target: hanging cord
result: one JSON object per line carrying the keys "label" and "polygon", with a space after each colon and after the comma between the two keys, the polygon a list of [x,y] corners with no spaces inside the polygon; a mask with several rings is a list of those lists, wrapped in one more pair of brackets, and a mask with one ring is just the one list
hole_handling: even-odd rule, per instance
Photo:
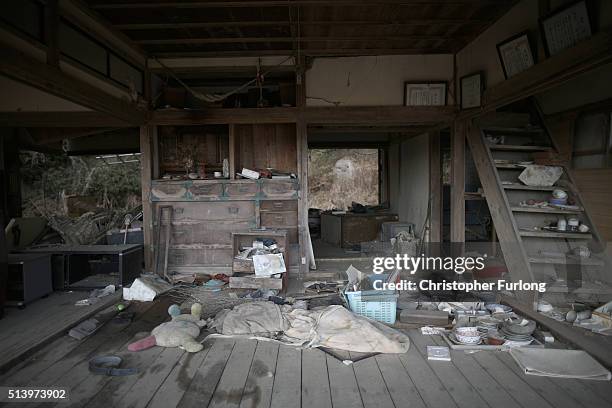
{"label": "hanging cord", "polygon": [[153,57],[156,62],[174,79],[196,98],[211,103],[218,102],[223,100],[230,96],[243,90],[256,83],[260,77],[264,77],[269,73],[273,71],[294,57],[293,56],[289,56],[269,69],[239,87],[232,90],[224,94],[212,94],[200,92],[192,88],[179,78],[170,68],[160,61],[157,57]]}

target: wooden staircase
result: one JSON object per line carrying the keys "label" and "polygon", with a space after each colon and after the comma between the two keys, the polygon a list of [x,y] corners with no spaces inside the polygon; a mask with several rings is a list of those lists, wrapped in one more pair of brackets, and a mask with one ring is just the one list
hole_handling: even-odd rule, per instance
{"label": "wooden staircase", "polygon": [[[524,185],[518,178],[528,163],[534,161],[534,152],[551,152],[558,157],[558,151],[546,128],[540,124],[514,123],[509,127],[501,112],[499,120],[489,117],[486,121],[470,123],[467,138],[508,270],[513,281],[547,282],[547,293],[542,297],[555,303],[571,300],[597,300],[597,297],[612,294],[612,286],[607,284],[610,280],[609,263],[605,258],[603,244],[590,217],[584,207],[580,195],[567,168],[562,165],[563,174],[553,187],[537,187]],[[527,200],[548,201],[554,189],[563,189],[576,205],[568,208],[526,205]],[[574,217],[591,228],[587,233],[558,231],[545,227],[556,224],[560,217],[568,218]],[[538,297],[536,293],[516,293],[523,303],[535,303]],[[591,256],[587,258],[577,256],[572,252],[579,246],[586,246],[591,252]],[[504,121],[505,126],[494,126]],[[515,115],[515,117],[530,117],[525,115]]]}

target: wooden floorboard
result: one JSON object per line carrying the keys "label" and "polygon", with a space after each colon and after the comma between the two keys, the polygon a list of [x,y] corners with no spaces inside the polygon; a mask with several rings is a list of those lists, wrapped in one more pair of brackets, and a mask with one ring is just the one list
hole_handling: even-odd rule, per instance
{"label": "wooden floorboard", "polygon": [[[410,376],[399,359],[398,355],[392,354],[382,354],[375,357],[391,398],[396,408],[425,408],[425,404],[417,388],[414,384]],[[413,374],[418,375],[418,373]]]}
{"label": "wooden floorboard", "polygon": [[[508,353],[482,351],[471,354],[455,350],[451,351],[452,361],[427,361],[426,345],[446,345],[440,336],[423,336],[416,330],[407,331],[411,339],[411,349],[403,355],[385,354],[372,356],[348,365],[341,360],[356,357],[353,353],[339,352],[340,359],[317,349],[304,350],[267,341],[210,337],[204,342],[204,351],[189,354],[180,349],[156,347],[136,353],[127,351],[127,345],[135,339],[148,334],[151,329],[168,318],[167,308],[171,301],[168,297],[149,303],[132,304],[136,316],[131,324],[119,325],[111,321],[89,338],[79,341],[63,336],[54,340],[5,374],[0,381],[2,385],[66,386],[70,389],[71,401],[52,405],[75,407],[104,407],[111,406],[137,408],[183,407],[214,408],[415,408],[459,407],[472,408],[601,408],[610,406],[612,383],[605,382],[532,376],[523,373]],[[89,358],[101,354],[114,354],[124,358],[123,366],[140,368],[140,374],[126,377],[93,376],[88,369]]]}
{"label": "wooden floorboard", "polygon": [[302,351],[302,357],[301,370],[302,374],[301,387],[301,404],[302,408],[332,408],[331,399],[330,384],[328,376],[326,355],[323,351],[316,349],[306,349]]}
{"label": "wooden floorboard", "polygon": [[526,408],[530,407],[547,408],[552,408],[552,405],[550,404],[522,378],[518,376],[511,370],[507,367],[499,362],[492,352],[482,353],[473,353],[474,358],[485,371],[494,378],[499,383],[503,385],[507,392],[511,394],[520,405]]}
{"label": "wooden floorboard", "polygon": [[399,357],[406,370],[410,375],[418,391],[428,408],[442,407],[458,407],[444,385],[436,375],[427,362],[411,343],[409,351]]}
{"label": "wooden floorboard", "polygon": [[234,347],[235,341],[228,339],[215,339],[206,357],[182,397],[177,406],[182,408],[193,407],[202,408],[207,407],[212,398],[220,378],[224,371],[227,362]]}
{"label": "wooden floorboard", "polygon": [[276,343],[265,341],[259,341],[257,345],[240,404],[240,408],[269,408],[270,405],[276,367],[279,345]]}
{"label": "wooden floorboard", "polygon": [[393,408],[394,404],[375,358],[371,357],[355,362],[353,366],[363,404],[365,408]]}
{"label": "wooden floorboard", "polygon": [[[429,365],[448,391],[452,398],[458,406],[462,407],[481,408],[486,408],[489,406],[459,369],[457,369],[451,362],[443,361],[428,361]],[[429,336],[422,336],[418,330],[409,330],[412,343],[412,347],[418,351],[426,361],[427,359],[427,346],[436,345]]]}
{"label": "wooden floorboard", "polygon": [[512,357],[507,353],[495,353],[495,357],[503,364],[526,382],[552,405],[558,408],[564,408],[579,407],[592,408],[610,406],[610,400],[606,400],[601,398],[589,390],[589,384],[594,381],[570,379],[556,379],[549,377],[534,376],[523,373]]}
{"label": "wooden floorboard", "polygon": [[222,375],[216,388],[208,408],[234,408],[239,407],[253,360],[257,344],[256,340],[247,340],[239,339],[236,343],[228,360]]}
{"label": "wooden floorboard", "polygon": [[[482,368],[474,359],[472,355],[462,351],[451,350],[452,363],[472,385],[478,393],[487,403],[490,407],[501,408],[521,408],[521,405],[504,389],[503,385],[499,383]],[[446,342],[438,336],[429,336],[438,346],[448,346]]]}
{"label": "wooden floorboard", "polygon": [[332,405],[335,408],[356,408],[363,407],[361,396],[355,375],[354,369],[352,364],[348,365],[344,363],[335,357],[326,355]]}
{"label": "wooden floorboard", "polygon": [[272,408],[299,408],[301,405],[301,379],[302,371],[301,367],[302,357],[302,351],[298,348],[284,345],[280,345],[278,353],[276,368],[270,406]]}
{"label": "wooden floorboard", "polygon": [[198,370],[212,347],[214,340],[209,340],[204,343],[204,349],[198,353],[184,353],[160,387],[155,391],[147,405],[148,408],[166,408],[175,407],[179,402],[189,387]]}
{"label": "wooden floorboard", "polygon": [[91,306],[75,306],[75,302],[88,297],[88,292],[55,292],[46,297],[26,306],[23,310],[8,308],[5,316],[0,321],[0,369],[0,373],[7,370],[38,350],[51,341],[67,332],[70,328],[101,310],[116,302],[120,299],[120,292],[101,299],[99,303]]}

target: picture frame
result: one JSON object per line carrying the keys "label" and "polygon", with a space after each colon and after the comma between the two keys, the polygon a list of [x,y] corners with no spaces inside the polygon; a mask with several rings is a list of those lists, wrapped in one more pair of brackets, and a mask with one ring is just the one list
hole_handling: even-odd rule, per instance
{"label": "picture frame", "polygon": [[539,24],[543,39],[544,48],[547,56],[552,56],[592,36],[593,32],[593,26],[589,9],[589,5],[586,0],[578,0],[567,4],[553,11],[547,15],[539,19]]}
{"label": "picture frame", "polygon": [[447,81],[427,81],[425,82],[404,82],[404,106],[445,106],[447,103]]}
{"label": "picture frame", "polygon": [[525,31],[511,37],[497,44],[497,50],[501,65],[506,79],[510,78],[522,72],[531,67],[535,64],[535,58],[528,33]]}
{"label": "picture frame", "polygon": [[484,73],[481,71],[466,75],[460,78],[460,105],[461,109],[468,109],[481,107],[482,103],[482,95],[484,88]]}

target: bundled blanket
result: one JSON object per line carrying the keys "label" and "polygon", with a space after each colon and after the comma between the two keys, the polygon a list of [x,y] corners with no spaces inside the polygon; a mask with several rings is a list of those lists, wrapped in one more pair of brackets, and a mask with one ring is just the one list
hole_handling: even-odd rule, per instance
{"label": "bundled blanket", "polygon": [[408,336],[381,323],[355,314],[341,306],[336,305],[310,310],[299,309],[288,306],[279,306],[271,302],[255,302],[238,305],[233,310],[226,310],[218,314],[213,326],[223,335],[273,338],[284,343],[304,347],[322,347],[366,353],[406,353],[410,344]]}

